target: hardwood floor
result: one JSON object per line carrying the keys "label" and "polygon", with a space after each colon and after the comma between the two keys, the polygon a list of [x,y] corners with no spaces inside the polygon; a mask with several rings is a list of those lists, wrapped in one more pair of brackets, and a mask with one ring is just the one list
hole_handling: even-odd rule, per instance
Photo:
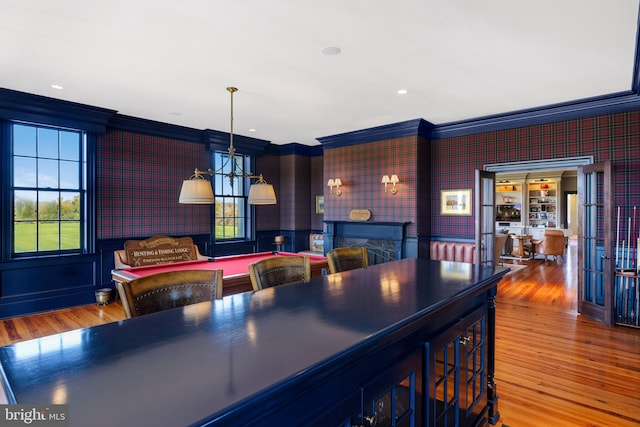
{"label": "hardwood floor", "polygon": [[[558,261],[532,260],[517,267],[500,282],[497,303],[496,381],[499,398],[498,406],[501,416],[498,426],[509,427],[574,426],[623,427],[640,425],[640,330],[623,327],[610,328],[577,314],[577,295],[576,246],[570,245],[567,257]],[[0,345],[124,319],[124,314],[118,301],[105,306],[89,305],[0,321]]]}
{"label": "hardwood floor", "polygon": [[577,314],[577,248],[573,241],[566,257],[558,262],[539,260],[529,261],[527,267],[517,269],[501,281],[496,306],[497,313],[496,372],[501,420],[505,427],[574,426],[640,426],[640,330],[623,327],[610,328]]}

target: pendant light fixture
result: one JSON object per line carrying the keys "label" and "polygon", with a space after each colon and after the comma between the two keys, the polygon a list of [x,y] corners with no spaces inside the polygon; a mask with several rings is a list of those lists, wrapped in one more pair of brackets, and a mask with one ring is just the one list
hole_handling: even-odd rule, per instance
{"label": "pendant light fixture", "polygon": [[[214,204],[214,197],[211,184],[203,175],[218,175],[227,177],[232,188],[235,178],[241,178],[256,179],[257,181],[251,184],[249,189],[248,202],[251,205],[269,205],[278,203],[273,186],[267,183],[261,174],[255,175],[249,172],[245,172],[235,158],[235,149],[233,143],[233,94],[239,90],[234,87],[227,87],[227,91],[229,91],[231,96],[230,137],[230,144],[228,149],[229,155],[225,162],[218,170],[214,171],[210,168],[205,171],[202,171],[196,168],[193,175],[187,180],[184,180],[180,194],[179,203],[188,204]],[[223,172],[228,165],[230,165],[229,172],[225,173]]]}

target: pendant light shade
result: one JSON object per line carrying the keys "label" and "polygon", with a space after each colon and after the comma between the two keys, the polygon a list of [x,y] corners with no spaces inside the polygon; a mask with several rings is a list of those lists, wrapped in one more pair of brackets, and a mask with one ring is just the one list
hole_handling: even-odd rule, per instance
{"label": "pendant light shade", "polygon": [[248,203],[251,205],[269,205],[276,204],[277,201],[273,185],[267,183],[260,174],[259,180],[255,183],[250,186],[248,198]]}
{"label": "pendant light shade", "polygon": [[211,184],[208,180],[198,177],[187,180],[184,179],[179,197],[179,203],[184,204],[214,204],[214,197]]}

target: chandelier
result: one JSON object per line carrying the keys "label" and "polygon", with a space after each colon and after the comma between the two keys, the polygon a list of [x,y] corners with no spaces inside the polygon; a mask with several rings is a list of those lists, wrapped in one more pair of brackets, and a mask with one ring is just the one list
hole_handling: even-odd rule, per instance
{"label": "chandelier", "polygon": [[[187,180],[184,180],[182,186],[179,198],[179,203],[184,204],[214,204],[214,197],[211,184],[205,175],[211,176],[216,175],[227,177],[232,188],[236,178],[241,178],[256,179],[257,181],[251,184],[249,189],[248,202],[251,205],[268,205],[277,203],[275,192],[273,186],[267,183],[262,174],[255,175],[244,171],[241,166],[236,160],[235,155],[235,149],[233,143],[233,94],[239,90],[234,87],[227,87],[231,97],[230,136],[230,144],[228,150],[229,155],[223,165],[215,171],[210,168],[204,171],[200,170],[196,168],[193,175]],[[228,165],[229,172],[223,172]]]}

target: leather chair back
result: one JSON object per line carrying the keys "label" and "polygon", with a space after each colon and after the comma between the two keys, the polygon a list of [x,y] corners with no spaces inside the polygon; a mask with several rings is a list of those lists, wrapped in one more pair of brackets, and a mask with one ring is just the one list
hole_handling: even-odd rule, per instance
{"label": "leather chair back", "polygon": [[340,248],[335,248],[327,253],[327,259],[330,273],[336,273],[355,269],[368,267],[368,250],[364,247],[344,247]]}
{"label": "leather chair back", "polygon": [[310,259],[306,256],[275,256],[258,261],[249,265],[249,272],[253,290],[257,290],[289,283],[305,281],[306,282],[311,279]]}
{"label": "leather chair back", "polygon": [[128,282],[116,283],[126,317],[130,318],[159,311],[222,298],[222,292],[223,282],[222,269],[215,270],[188,270],[163,272],[135,279]]}
{"label": "leather chair back", "polygon": [[557,256],[563,256],[565,253],[565,248],[567,243],[567,239],[562,230],[554,229],[548,229],[544,231],[543,239],[533,241],[535,254],[544,254],[546,259],[546,255]]}
{"label": "leather chair back", "polygon": [[509,237],[507,234],[497,234],[495,237],[494,255],[493,262],[494,260],[494,266],[502,265],[501,258],[500,258],[504,253],[506,242]]}

